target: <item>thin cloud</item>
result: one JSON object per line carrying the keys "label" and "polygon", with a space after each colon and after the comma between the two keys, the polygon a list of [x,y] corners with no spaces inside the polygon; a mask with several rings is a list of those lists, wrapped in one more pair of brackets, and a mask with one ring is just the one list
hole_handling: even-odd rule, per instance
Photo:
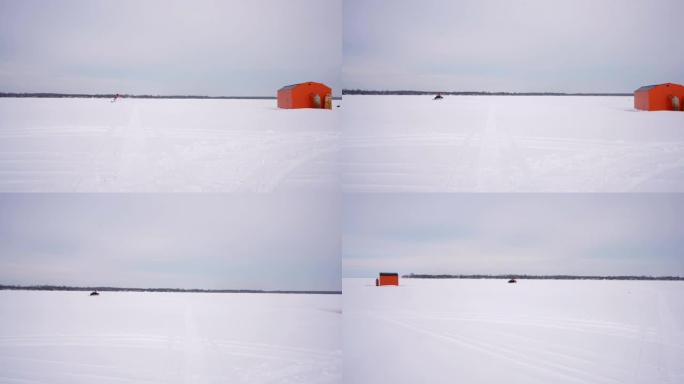
{"label": "thin cloud", "polygon": [[552,2],[541,0],[508,1],[504,0],[461,0],[457,1],[435,0],[423,1],[352,0],[344,2],[344,61],[343,80],[344,88],[499,91],[631,92],[640,85],[663,82],[684,82],[684,51],[679,48],[680,22],[678,15],[684,14],[684,3],[674,0],[639,1],[587,0]]}
{"label": "thin cloud", "polygon": [[681,255],[683,226],[678,218],[684,210],[684,200],[678,195],[534,195],[517,194],[493,195],[454,194],[448,195],[430,194],[426,195],[352,195],[346,197],[343,225],[343,272],[345,276],[370,276],[381,270],[397,270],[403,273],[484,273],[579,274],[684,275],[684,259]]}
{"label": "thin cloud", "polygon": [[340,84],[341,50],[341,1],[296,0],[287,2],[272,0],[246,2],[242,1],[122,0],[115,1],[85,0],[26,1],[0,0],[0,90],[20,92],[52,91],[56,92],[184,94],[273,96],[280,86],[300,81],[316,80],[328,83],[337,93]]}
{"label": "thin cloud", "polygon": [[267,194],[263,195],[117,194],[4,194],[0,200],[0,283],[13,284],[111,285],[115,286],[230,289],[272,289],[337,290],[340,286],[339,202],[335,196]]}

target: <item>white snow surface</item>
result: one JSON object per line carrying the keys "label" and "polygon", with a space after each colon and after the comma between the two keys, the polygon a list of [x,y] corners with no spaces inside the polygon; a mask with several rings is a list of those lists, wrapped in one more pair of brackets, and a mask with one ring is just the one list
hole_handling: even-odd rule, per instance
{"label": "white snow surface", "polygon": [[683,383],[684,376],[684,282],[658,281],[591,281],[519,280],[517,284],[509,284],[504,280],[433,280],[401,279],[399,287],[375,287],[372,279],[343,279],[344,320],[343,329],[344,380],[348,383],[585,383],[607,384],[644,383]]}
{"label": "white snow surface", "polygon": [[353,95],[344,97],[342,166],[343,191],[350,192],[684,192],[684,112],[647,112],[634,110],[632,97],[567,96],[446,96],[442,101],[433,101],[431,96],[377,96]]}
{"label": "white snow surface", "polygon": [[337,110],[284,110],[276,108],[276,100],[189,100],[121,99],[115,102],[105,99],[84,99],[0,98],[0,191],[5,192],[235,192],[266,192],[288,190],[325,190],[338,188],[339,128],[337,122]]}
{"label": "white snow surface", "polygon": [[89,297],[89,292],[60,292],[0,291],[0,383],[241,383],[339,383],[341,379],[341,295],[190,293],[150,293],[104,292],[98,297]]}

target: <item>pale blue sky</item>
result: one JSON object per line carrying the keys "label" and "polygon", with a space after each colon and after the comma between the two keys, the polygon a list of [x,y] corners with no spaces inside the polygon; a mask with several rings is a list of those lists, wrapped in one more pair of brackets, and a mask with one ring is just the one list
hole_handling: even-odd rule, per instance
{"label": "pale blue sky", "polygon": [[479,91],[631,92],[642,85],[667,82],[684,83],[684,55],[681,17],[684,13],[684,2],[676,0],[454,0],[344,0],[343,48],[344,56],[343,83],[344,88]]}
{"label": "pale blue sky", "polygon": [[284,85],[306,81],[319,81],[330,85],[336,94],[340,94],[342,0],[258,0],[252,1],[230,0],[49,0],[0,0],[0,92],[55,92],[224,95],[231,96],[275,96],[277,89]]}
{"label": "pale blue sky", "polygon": [[343,223],[343,276],[348,277],[369,277],[383,270],[403,273],[500,274],[510,273],[517,274],[646,275],[684,275],[684,196],[674,194],[374,194],[353,194],[345,196]]}
{"label": "pale blue sky", "polygon": [[38,284],[227,289],[340,290],[340,201],[336,196],[314,194],[44,194],[1,194],[0,206],[0,284]]}

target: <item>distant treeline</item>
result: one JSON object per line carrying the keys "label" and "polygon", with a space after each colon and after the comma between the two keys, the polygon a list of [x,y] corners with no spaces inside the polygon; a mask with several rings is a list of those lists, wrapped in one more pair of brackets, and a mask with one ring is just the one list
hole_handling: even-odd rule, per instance
{"label": "distant treeline", "polygon": [[[276,96],[214,96],[192,95],[139,95],[119,94],[118,97],[127,98],[152,99],[276,99]],[[112,99],[117,96],[117,94],[75,94],[53,93],[4,93],[0,92],[0,97],[29,98],[101,98]]]}
{"label": "distant treeline", "polygon": [[200,289],[187,289],[165,288],[133,288],[111,287],[80,287],[66,286],[44,285],[23,286],[19,285],[0,285],[0,290],[19,290],[42,291],[95,291],[136,292],[165,292],[188,293],[266,293],[289,294],[341,294],[341,291],[333,291],[279,290],[247,290],[225,289],[220,290]]}
{"label": "distant treeline", "polygon": [[[194,95],[140,95],[118,94],[119,98],[152,99],[245,99],[268,100],[274,100],[278,98],[275,96],[216,96]],[[95,98],[112,99],[117,97],[117,94],[75,94],[53,93],[14,93],[0,92],[0,98],[84,98]],[[332,100],[341,100],[340,96],[334,96]]]}
{"label": "distant treeline", "polygon": [[378,90],[342,89],[342,95],[434,95],[439,94],[443,95],[466,96],[633,96],[633,93],[573,93],[551,92],[495,92],[473,91],[449,91],[445,92],[435,91],[394,90],[386,90],[382,91]]}
{"label": "distant treeline", "polygon": [[477,274],[475,275],[458,275],[442,274],[438,275],[426,274],[410,274],[401,276],[404,278],[431,279],[525,279],[554,280],[654,280],[683,281],[684,277],[674,276],[592,276],[570,275],[523,275],[516,274],[494,275]]}

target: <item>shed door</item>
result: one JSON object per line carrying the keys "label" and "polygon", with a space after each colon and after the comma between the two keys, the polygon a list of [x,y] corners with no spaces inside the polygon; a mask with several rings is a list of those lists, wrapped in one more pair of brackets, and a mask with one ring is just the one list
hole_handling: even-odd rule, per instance
{"label": "shed door", "polygon": [[320,108],[322,107],[322,103],[321,96],[318,94],[314,94],[312,99],[314,107],[315,108]]}

